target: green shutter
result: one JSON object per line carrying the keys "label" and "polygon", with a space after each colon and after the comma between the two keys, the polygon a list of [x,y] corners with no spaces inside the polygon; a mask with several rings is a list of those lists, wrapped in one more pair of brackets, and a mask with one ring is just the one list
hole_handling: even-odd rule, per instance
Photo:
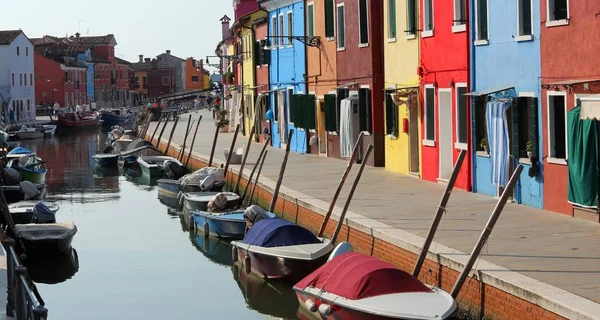
{"label": "green shutter", "polygon": [[359,111],[358,109],[359,117],[359,131],[365,131],[371,133],[371,102],[371,98],[370,89],[366,88],[361,88],[358,93],[359,105]]}
{"label": "green shutter", "polygon": [[394,109],[395,106],[392,98],[390,94],[390,92],[386,91],[385,94],[386,98],[385,113],[386,127],[386,131],[385,129],[386,134],[394,134],[394,128],[395,126],[394,121],[395,123],[394,118],[395,114]]}
{"label": "green shutter", "polygon": [[327,38],[331,38],[335,36],[334,27],[334,0],[325,0],[325,35]]}
{"label": "green shutter", "polygon": [[388,14],[389,28],[389,32],[388,37],[394,39],[392,38],[396,38],[396,0],[388,0]]}
{"label": "green shutter", "polygon": [[333,132],[337,130],[336,115],[336,94],[328,94],[324,96],[325,121],[326,127],[326,131]]}
{"label": "green shutter", "polygon": [[520,106],[518,102],[518,98],[513,98],[511,107],[512,115],[512,135],[511,140],[512,146],[511,155],[517,159],[520,158],[520,154],[519,127],[519,118]]}
{"label": "green shutter", "polygon": [[292,96],[292,104],[294,112],[294,121],[293,121],[296,128],[305,128],[303,110],[303,104],[304,96],[302,95],[296,94]]}
{"label": "green shutter", "polygon": [[254,41],[254,49],[252,55],[253,53],[254,63],[255,67],[261,65],[261,56],[262,52],[259,41]]}
{"label": "green shutter", "polygon": [[314,4],[313,6],[312,4],[308,6],[308,30],[308,36],[313,37],[314,35]]}
{"label": "green shutter", "polygon": [[537,157],[539,153],[538,132],[538,99],[534,97],[528,99],[529,108],[530,112],[528,121],[529,125],[529,139],[532,143],[533,148],[532,149],[532,154]]}
{"label": "green shutter", "polygon": [[303,123],[306,130],[312,129],[316,129],[316,110],[315,112],[316,104],[316,99],[315,95],[303,95],[303,103],[302,105],[304,118]]}

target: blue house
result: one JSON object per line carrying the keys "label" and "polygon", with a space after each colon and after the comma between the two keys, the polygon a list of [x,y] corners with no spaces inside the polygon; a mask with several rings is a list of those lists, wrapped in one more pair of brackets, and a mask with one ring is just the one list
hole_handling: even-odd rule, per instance
{"label": "blue house", "polygon": [[84,53],[79,53],[78,56],[79,65],[87,67],[86,76],[86,87],[87,93],[86,104],[90,104],[90,103],[95,101],[94,86],[94,65],[93,60],[91,54],[91,49],[87,49]]}
{"label": "blue house", "polygon": [[[540,79],[541,74],[540,47],[540,0],[497,1],[479,0],[470,0],[471,31],[470,70],[472,107],[473,155],[473,187],[475,192],[493,196],[499,195],[508,178],[517,166],[522,163],[524,169],[514,190],[513,197],[515,202],[538,208],[543,208],[542,127],[542,117]],[[495,118],[488,117],[498,110],[506,110],[497,113]]]}
{"label": "blue house", "polygon": [[270,107],[273,111],[274,119],[271,128],[273,146],[285,148],[289,131],[293,130],[290,150],[302,153],[307,153],[308,141],[306,130],[294,127],[294,114],[289,107],[294,99],[293,95],[307,94],[304,77],[306,73],[306,49],[304,44],[289,37],[294,36],[305,36],[305,30],[304,1],[284,0],[258,0],[261,7],[269,12],[269,35],[268,44],[271,56],[269,71],[269,79],[271,91],[270,98]]}

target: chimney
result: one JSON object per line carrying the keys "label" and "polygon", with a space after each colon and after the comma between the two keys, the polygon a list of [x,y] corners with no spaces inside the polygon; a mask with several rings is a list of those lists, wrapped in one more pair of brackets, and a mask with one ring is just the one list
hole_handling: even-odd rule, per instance
{"label": "chimney", "polygon": [[230,19],[229,17],[225,15],[220,20],[222,24],[222,39],[225,39],[229,37],[230,35]]}
{"label": "chimney", "polygon": [[144,58],[144,62],[146,62],[146,63],[151,61],[151,58]]}
{"label": "chimney", "polygon": [[171,51],[172,50],[166,50],[166,54],[169,55],[170,55]]}
{"label": "chimney", "polygon": [[144,56],[143,55],[139,55],[139,61],[140,63],[144,61],[144,58],[143,60]]}

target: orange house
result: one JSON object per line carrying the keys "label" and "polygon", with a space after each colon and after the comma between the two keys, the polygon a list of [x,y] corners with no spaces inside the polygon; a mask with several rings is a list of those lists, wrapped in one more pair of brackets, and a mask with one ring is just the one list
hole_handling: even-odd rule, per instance
{"label": "orange house", "polygon": [[185,73],[186,77],[185,86],[185,90],[201,90],[205,88],[204,79],[203,60],[196,60],[190,57],[191,58],[187,58],[185,66]]}

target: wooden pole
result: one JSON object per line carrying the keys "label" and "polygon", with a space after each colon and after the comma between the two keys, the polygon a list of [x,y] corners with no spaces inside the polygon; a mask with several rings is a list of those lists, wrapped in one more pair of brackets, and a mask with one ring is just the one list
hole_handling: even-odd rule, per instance
{"label": "wooden pole", "polygon": [[145,126],[144,127],[142,139],[144,139],[145,140],[147,132],[149,129],[151,123],[151,119],[153,118],[149,117],[146,122]]}
{"label": "wooden pole", "polygon": [[160,116],[157,124],[152,136],[151,137],[150,142],[153,143],[154,138],[160,126],[160,124],[163,118],[161,113],[161,116]]}
{"label": "wooden pole", "polygon": [[278,196],[279,190],[282,182],[286,167],[289,154],[290,153],[291,141],[293,134],[293,130],[290,130],[288,136],[285,155],[282,164],[276,185],[273,195],[273,197],[269,208],[269,212],[274,212],[275,207]]}
{"label": "wooden pole", "polygon": [[230,146],[229,152],[227,157],[224,169],[224,177],[227,178],[229,165],[230,165],[230,162],[232,155],[234,152],[235,145],[240,128],[240,124],[238,123],[236,126],[236,127],[234,135],[232,142]]}
{"label": "wooden pole", "polygon": [[160,142],[164,132],[169,121],[169,117],[167,115],[165,118],[165,121],[158,138],[156,148],[158,148],[160,144]]}
{"label": "wooden pole", "polygon": [[260,164],[254,184],[252,190],[250,194],[249,199],[247,204],[250,205],[252,201],[253,196],[258,183],[259,179],[263,166],[264,163],[268,153],[268,150],[266,150],[260,162]]}
{"label": "wooden pole", "polygon": [[501,196],[478,240],[476,245],[471,254],[468,261],[453,288],[450,294],[455,299],[456,299],[461,289],[473,266],[490,235],[513,189],[520,177],[523,167],[522,165],[518,165]]}
{"label": "wooden pole", "polygon": [[192,116],[190,113],[188,120],[188,122],[184,139],[182,147],[177,158],[180,162],[185,152],[186,145],[188,136],[191,128],[192,123]]}
{"label": "wooden pole", "polygon": [[180,117],[176,116],[175,121],[171,130],[171,131],[167,145],[165,150],[164,153],[166,155],[168,154],[168,150],[169,150],[174,133],[178,123],[179,118]]}
{"label": "wooden pole", "polygon": [[238,193],[239,195],[239,187],[245,166],[250,150],[255,131],[255,125],[253,125],[251,130],[250,132],[250,136],[247,143],[240,169],[234,190],[234,193]]}
{"label": "wooden pole", "polygon": [[214,154],[219,133],[220,129],[221,126],[217,123],[212,146],[208,164],[208,167],[211,167],[213,162]]}
{"label": "wooden pole", "polygon": [[196,126],[193,138],[192,139],[192,143],[191,143],[188,155],[185,166],[187,167],[192,154],[192,152],[197,134],[200,123],[202,119],[202,115],[200,115],[200,116],[197,123],[196,122]]}
{"label": "wooden pole", "polygon": [[255,172],[263,156],[270,141],[270,137],[268,137],[264,144],[262,149],[256,162],[252,170],[247,183],[241,196],[240,205],[243,203],[245,197],[250,184],[251,184]]}
{"label": "wooden pole", "polygon": [[461,150],[460,154],[454,167],[449,181],[444,192],[428,234],[414,267],[412,275],[417,278],[421,269],[430,247],[440,222],[443,216],[447,204],[460,171],[463,162],[466,155],[466,150]]}
{"label": "wooden pole", "polygon": [[373,149],[373,145],[369,145],[364,158],[361,164],[360,168],[354,181],[347,199],[337,224],[333,235],[331,239],[331,243],[334,244],[339,234],[348,209],[352,199],[354,193],[359,182],[368,159]]}
{"label": "wooden pole", "polygon": [[323,234],[329,219],[334,208],[340,193],[348,175],[349,174],[358,154],[359,147],[362,145],[362,140],[365,133],[361,132],[354,146],[353,152],[351,157],[349,160],[346,168],[338,185],[323,221],[320,229],[318,233],[318,237],[322,237]]}

